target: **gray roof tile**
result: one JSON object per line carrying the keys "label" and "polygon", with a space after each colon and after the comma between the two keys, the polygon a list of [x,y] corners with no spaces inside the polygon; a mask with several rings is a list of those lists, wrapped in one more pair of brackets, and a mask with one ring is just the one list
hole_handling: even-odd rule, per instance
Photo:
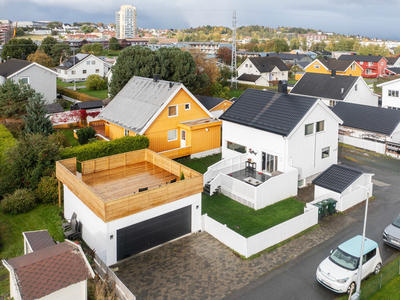
{"label": "gray roof tile", "polygon": [[237,80],[242,81],[256,82],[260,77],[261,79],[261,75],[244,74],[243,74],[237,78]]}
{"label": "gray roof tile", "polygon": [[249,59],[254,65],[261,73],[270,72],[276,67],[281,71],[288,71],[289,69],[286,65],[279,57],[273,56],[268,56],[266,57],[250,57]]}
{"label": "gray roof tile", "polygon": [[11,75],[20,70],[33,63],[25,60],[11,59],[1,64],[0,65],[0,75],[6,77],[6,78]]}
{"label": "gray roof tile", "polygon": [[220,98],[207,96],[201,95],[195,95],[195,96],[200,102],[203,106],[209,110],[216,106],[222,102],[226,100],[222,98]]}
{"label": "gray roof tile", "polygon": [[359,55],[347,55],[343,54],[337,59],[342,60],[346,60],[371,62],[379,62],[382,58],[385,59],[383,56],[379,56]]}

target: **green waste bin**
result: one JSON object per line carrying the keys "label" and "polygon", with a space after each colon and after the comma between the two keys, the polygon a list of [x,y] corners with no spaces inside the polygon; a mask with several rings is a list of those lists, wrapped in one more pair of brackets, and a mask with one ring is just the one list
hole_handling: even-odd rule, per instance
{"label": "green waste bin", "polygon": [[337,201],[331,198],[330,198],[325,201],[328,201],[328,208],[329,214],[334,214],[336,211],[336,205]]}
{"label": "green waste bin", "polygon": [[316,204],[312,204],[318,208],[318,220],[321,220],[323,216],[323,208],[320,204],[319,206],[319,203],[314,203]]}
{"label": "green waste bin", "polygon": [[321,205],[323,209],[323,216],[327,216],[329,213],[329,201],[325,200],[321,201],[320,200],[319,205]]}

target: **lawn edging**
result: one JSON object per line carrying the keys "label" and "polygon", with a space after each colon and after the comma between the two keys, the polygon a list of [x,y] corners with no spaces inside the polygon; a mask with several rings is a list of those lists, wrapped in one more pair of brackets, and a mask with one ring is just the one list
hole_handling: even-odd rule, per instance
{"label": "lawn edging", "polygon": [[202,215],[202,223],[203,229],[215,238],[239,254],[246,258],[248,258],[254,255],[286,240],[300,233],[305,230],[318,224],[318,208],[313,205],[307,204],[304,209],[304,213],[300,215],[248,238],[245,237],[236,232],[225,225],[218,222],[213,219],[206,214]]}

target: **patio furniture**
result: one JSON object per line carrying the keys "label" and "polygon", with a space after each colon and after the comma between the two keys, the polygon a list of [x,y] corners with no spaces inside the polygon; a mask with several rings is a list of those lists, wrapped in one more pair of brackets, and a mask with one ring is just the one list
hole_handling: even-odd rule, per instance
{"label": "patio furniture", "polygon": [[262,182],[252,177],[246,177],[248,178],[244,178],[243,181],[245,181],[245,182],[250,184],[256,186],[260,185]]}
{"label": "patio furniture", "polygon": [[144,187],[146,188],[139,188],[139,193],[145,191],[149,190],[148,189],[148,187]]}
{"label": "patio furniture", "polygon": [[70,218],[70,222],[68,222],[62,223],[62,225],[63,231],[68,230],[72,229],[71,228],[71,224],[72,220],[75,220],[76,221],[77,216],[75,212],[72,215],[71,220]]}
{"label": "patio furniture", "polygon": [[74,240],[80,238],[81,236],[81,228],[82,226],[80,222],[75,219],[74,219],[72,220],[71,221],[71,230],[64,232],[64,235],[66,239]]}
{"label": "patio furniture", "polygon": [[245,164],[245,169],[248,170],[255,171],[256,169],[256,162],[250,161],[246,161]]}

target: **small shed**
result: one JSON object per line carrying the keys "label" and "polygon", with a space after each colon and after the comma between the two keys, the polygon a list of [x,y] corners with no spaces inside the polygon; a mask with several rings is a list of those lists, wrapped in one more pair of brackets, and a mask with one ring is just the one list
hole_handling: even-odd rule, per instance
{"label": "small shed", "polygon": [[83,109],[88,110],[93,109],[104,108],[105,106],[102,100],[96,100],[92,101],[82,102],[77,102],[71,105],[71,110],[79,110]]}
{"label": "small shed", "polygon": [[314,195],[314,200],[312,204],[319,202],[326,199],[331,198],[337,201],[336,208],[339,211],[344,211],[361,202],[367,198],[367,191],[369,191],[369,197],[372,197],[373,189],[372,177],[375,174],[365,173],[355,168],[341,164],[333,164],[313,180],[312,182],[315,186]]}

